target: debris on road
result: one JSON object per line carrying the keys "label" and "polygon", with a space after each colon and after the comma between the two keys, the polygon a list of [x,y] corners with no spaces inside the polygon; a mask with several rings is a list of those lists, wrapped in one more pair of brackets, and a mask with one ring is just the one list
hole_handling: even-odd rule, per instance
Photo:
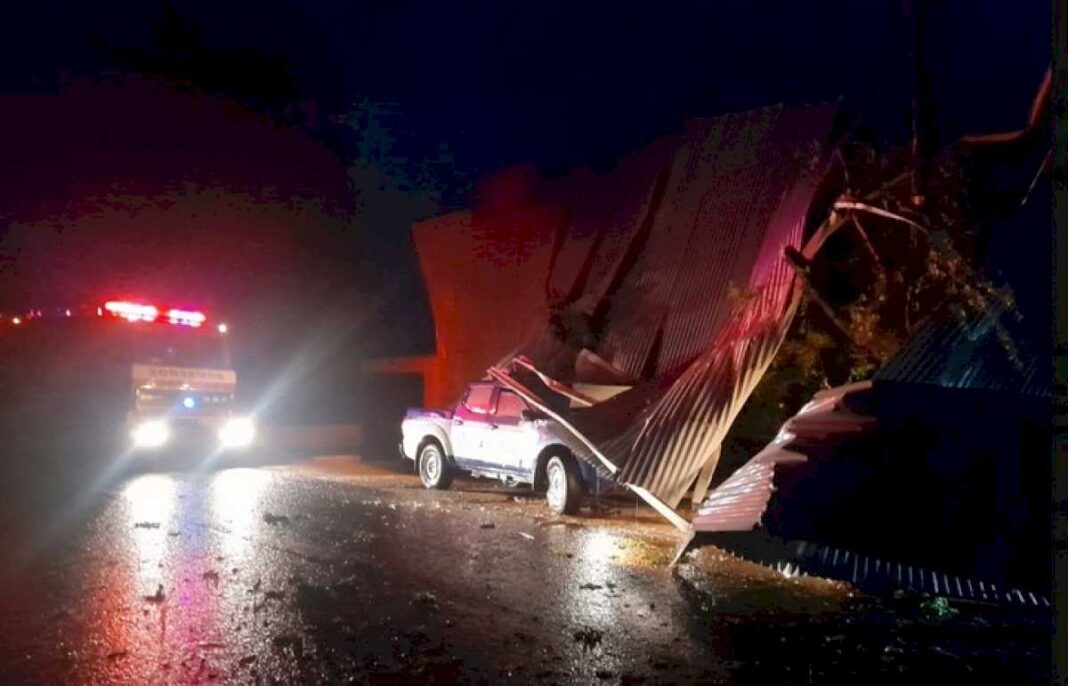
{"label": "debris on road", "polygon": [[290,518],[285,515],[278,515],[267,512],[263,514],[263,519],[268,525],[286,524],[290,524]]}
{"label": "debris on road", "polygon": [[107,660],[111,661],[121,659],[127,657],[129,653],[124,649],[111,652],[107,656]]}
{"label": "debris on road", "polygon": [[494,529],[496,525],[493,523],[488,522],[480,525],[481,530],[482,529]]}
{"label": "debris on road", "polygon": [[518,532],[520,536],[521,536],[533,542],[534,538],[535,537],[531,534],[524,532]]}
{"label": "debris on road", "polygon": [[134,528],[152,529],[156,529],[160,528],[160,524],[157,522],[142,521],[144,522],[138,522],[134,524]]}
{"label": "debris on road", "polygon": [[148,596],[144,596],[144,600],[155,603],[159,603],[163,602],[166,598],[163,588],[163,584],[159,584],[156,591],[154,595]]}
{"label": "debris on road", "polygon": [[416,593],[413,599],[413,603],[418,605],[433,606],[437,606],[437,600],[435,595],[428,591],[421,591]]}
{"label": "debris on road", "polygon": [[597,629],[590,627],[585,627],[573,633],[574,642],[582,644],[584,650],[590,650],[600,644],[603,638],[603,632]]}

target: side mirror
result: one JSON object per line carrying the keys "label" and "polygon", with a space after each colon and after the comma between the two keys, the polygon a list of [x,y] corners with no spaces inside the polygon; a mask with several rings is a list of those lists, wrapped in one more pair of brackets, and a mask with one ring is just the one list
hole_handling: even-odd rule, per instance
{"label": "side mirror", "polygon": [[526,421],[531,421],[544,420],[549,418],[547,415],[540,411],[535,409],[524,409],[521,413],[521,418]]}

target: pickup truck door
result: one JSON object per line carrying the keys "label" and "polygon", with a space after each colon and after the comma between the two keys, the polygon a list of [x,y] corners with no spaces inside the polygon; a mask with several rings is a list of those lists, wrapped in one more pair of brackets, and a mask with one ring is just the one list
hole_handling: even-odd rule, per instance
{"label": "pickup truck door", "polygon": [[526,478],[532,476],[534,456],[532,454],[536,438],[522,418],[522,411],[528,408],[524,400],[511,391],[502,388],[498,393],[491,418],[491,428],[486,447],[491,461],[504,471]]}
{"label": "pickup truck door", "polygon": [[450,431],[450,440],[452,444],[454,458],[461,467],[468,468],[480,466],[487,461],[485,443],[490,424],[489,416],[495,388],[492,383],[471,384],[453,415]]}

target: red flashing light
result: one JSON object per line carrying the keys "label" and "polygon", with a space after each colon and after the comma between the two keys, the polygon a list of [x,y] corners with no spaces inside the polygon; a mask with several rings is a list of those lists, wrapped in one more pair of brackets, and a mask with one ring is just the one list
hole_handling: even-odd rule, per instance
{"label": "red flashing light", "polygon": [[[100,316],[104,311],[132,322],[144,321],[149,322],[162,321],[160,309],[152,305],[123,301],[107,301],[102,308],[98,308],[97,312]],[[200,327],[206,320],[206,315],[200,311],[169,308],[164,311],[167,324],[194,327]]]}
{"label": "red flashing light", "polygon": [[158,310],[154,306],[122,301],[109,301],[104,304],[104,309],[113,314],[124,318],[131,322],[142,321],[151,322],[156,320],[158,316]]}

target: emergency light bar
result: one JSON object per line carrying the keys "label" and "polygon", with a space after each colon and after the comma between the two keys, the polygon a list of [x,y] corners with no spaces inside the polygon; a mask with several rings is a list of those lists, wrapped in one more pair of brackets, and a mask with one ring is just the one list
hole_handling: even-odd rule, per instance
{"label": "emergency light bar", "polygon": [[198,327],[207,319],[203,313],[196,311],[188,311],[176,309],[170,309],[168,312],[168,321],[172,324]]}
{"label": "emergency light bar", "polygon": [[[123,301],[107,301],[103,307],[104,311],[132,322],[142,321],[147,322],[156,322],[160,317],[160,310],[152,305]],[[165,311],[168,324],[195,327],[199,327],[207,320],[204,312],[171,308]],[[97,312],[102,314],[101,309]]]}
{"label": "emergency light bar", "polygon": [[115,315],[126,319],[132,322],[137,321],[142,321],[151,322],[156,320],[158,316],[158,310],[154,306],[121,301],[107,301],[104,306],[105,310]]}

